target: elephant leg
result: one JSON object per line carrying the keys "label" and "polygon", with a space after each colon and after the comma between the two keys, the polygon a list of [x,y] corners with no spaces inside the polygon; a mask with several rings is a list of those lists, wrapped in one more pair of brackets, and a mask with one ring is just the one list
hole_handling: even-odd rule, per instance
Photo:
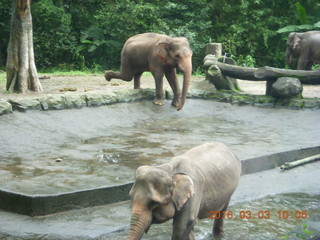
{"label": "elephant leg", "polygon": [[152,74],[155,80],[156,90],[156,94],[154,99],[153,102],[156,105],[162,106],[163,104],[163,98],[164,94],[163,87],[163,72],[161,71],[153,71]]}
{"label": "elephant leg", "polygon": [[134,89],[140,89],[140,85],[141,81],[140,80],[142,79],[140,79],[143,72],[139,72],[141,73],[136,73],[134,76]]}
{"label": "elephant leg", "polygon": [[178,107],[179,105],[181,94],[181,93],[178,80],[176,73],[176,71],[173,67],[173,69],[168,69],[165,71],[165,75],[173,92],[174,96],[172,103],[173,106]]}
{"label": "elephant leg", "polygon": [[112,78],[120,79],[128,82],[132,80],[135,74],[135,72],[132,68],[130,64],[122,59],[121,61],[120,72],[110,71],[106,71],[105,74],[105,78],[107,81],[111,81]]}
{"label": "elephant leg", "polygon": [[120,72],[110,71],[106,71],[105,74],[105,78],[107,81],[111,81],[111,79],[116,78],[116,79],[120,79],[128,82],[131,81],[134,75],[133,74],[131,71],[127,72]]}
{"label": "elephant leg", "polygon": [[314,62],[310,61],[306,64],[305,69],[306,70],[311,70],[312,68],[313,63]]}
{"label": "elephant leg", "polygon": [[194,229],[192,228],[191,232],[189,234],[188,240],[195,240]]}
{"label": "elephant leg", "polygon": [[178,240],[182,239],[193,240],[195,239],[194,236],[193,230],[196,220],[191,218],[187,221],[179,219],[174,219],[173,224],[172,240]]}
{"label": "elephant leg", "polygon": [[223,233],[223,229],[224,223],[225,213],[227,209],[229,202],[229,200],[226,205],[224,207],[220,212],[220,218],[215,218],[214,222],[213,231],[213,235],[219,235]]}
{"label": "elephant leg", "polygon": [[170,239],[178,240],[185,239],[192,240],[196,239],[194,237],[193,230],[198,218],[198,215],[200,207],[202,196],[202,191],[201,187],[199,187],[198,191],[200,191],[197,196],[197,198],[193,197],[188,200],[183,207],[174,218],[173,223],[173,227],[172,238]]}
{"label": "elephant leg", "polygon": [[[301,49],[301,52],[298,62],[297,70],[310,70],[311,69],[311,65],[310,68],[309,66],[310,64],[309,58],[310,56],[309,50],[307,50],[303,49],[302,51]],[[309,67],[309,69],[307,68]]]}

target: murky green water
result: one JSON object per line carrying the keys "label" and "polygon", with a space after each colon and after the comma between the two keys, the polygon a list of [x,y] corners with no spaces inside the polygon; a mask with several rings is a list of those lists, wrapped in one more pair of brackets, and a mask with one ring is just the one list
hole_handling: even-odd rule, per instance
{"label": "murky green water", "polygon": [[[213,224],[213,220],[207,219],[202,220],[197,223],[195,229],[195,233],[196,239],[205,240],[213,239],[232,240],[268,240],[281,239],[281,237],[285,237],[296,225],[305,224],[311,215],[320,214],[320,196],[314,196],[306,194],[281,194],[261,199],[232,206],[228,208],[228,211],[232,211],[232,219],[225,219],[225,232],[223,237],[219,238],[214,238],[211,234]],[[166,222],[168,223],[157,225],[152,225],[148,233],[144,235],[143,239],[158,240],[171,239],[171,233],[172,231],[171,222]],[[126,232],[114,234],[101,239],[106,239],[121,240],[125,238]],[[303,218],[307,215],[307,219]],[[288,217],[286,214],[288,211]],[[269,215],[270,217],[266,219]]]}
{"label": "murky green water", "polygon": [[216,141],[223,141],[232,148],[241,159],[301,148],[320,145],[320,110],[296,110],[256,108],[248,106],[233,106],[229,104],[200,100],[189,100],[182,112],[178,112],[167,103],[162,107],[155,106],[150,102],[134,103],[83,109],[41,112],[16,113],[0,117],[0,176],[1,188],[24,193],[35,194],[42,194],[74,191],[125,183],[133,180],[134,170],[142,164],[157,164],[167,161],[172,157],[180,154],[190,148],[205,142]]}

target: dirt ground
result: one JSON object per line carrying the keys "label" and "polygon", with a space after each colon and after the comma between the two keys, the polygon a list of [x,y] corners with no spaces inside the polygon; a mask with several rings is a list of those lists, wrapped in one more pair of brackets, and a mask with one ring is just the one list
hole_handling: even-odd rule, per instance
{"label": "dirt ground", "polygon": [[[101,75],[71,76],[39,75],[41,83],[43,88],[43,92],[39,93],[30,92],[24,95],[18,94],[9,94],[5,93],[5,85],[0,85],[0,99],[6,99],[14,97],[29,96],[40,96],[44,94],[56,94],[63,93],[67,91],[75,91],[79,93],[98,90],[117,89],[124,89],[133,88],[133,81],[127,82],[120,80],[114,79],[107,83],[102,73]],[[252,81],[238,80],[238,83],[241,89],[244,93],[260,95],[265,94],[266,84],[264,81]],[[206,81],[204,76],[193,76],[191,82],[190,88],[205,89],[214,89],[214,86]],[[310,98],[320,97],[320,85],[304,85],[303,96]],[[150,75],[143,75],[141,79],[141,88],[155,88],[153,77]],[[164,87],[169,88],[168,82],[164,79]],[[179,75],[180,87],[182,87],[182,76]]]}

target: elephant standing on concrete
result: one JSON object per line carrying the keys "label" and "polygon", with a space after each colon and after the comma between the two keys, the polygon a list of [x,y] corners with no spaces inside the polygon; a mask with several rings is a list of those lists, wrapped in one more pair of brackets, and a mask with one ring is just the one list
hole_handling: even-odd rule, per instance
{"label": "elephant standing on concrete", "polygon": [[[184,105],[190,83],[192,71],[192,51],[190,48],[188,40],[183,37],[170,37],[166,35],[151,33],[146,33],[142,34],[136,35],[127,40],[121,52],[121,63],[120,72],[108,71],[105,72],[105,77],[108,82],[113,78],[117,78],[126,81],[131,81],[134,77],[134,89],[140,88],[140,78],[143,72],[150,71],[155,79],[156,91],[156,95],[153,102],[157,105],[163,105],[163,76],[165,75],[172,89],[174,96],[172,103],[173,106],[177,107],[177,110],[181,110]],[[178,68],[183,72],[184,80],[183,85],[182,96],[176,74],[176,68]]]}
{"label": "elephant standing on concrete", "polygon": [[310,32],[298,33],[294,32],[290,33],[287,41],[286,56],[286,62],[290,65],[292,65],[296,56],[298,58],[298,62],[297,69],[300,70],[310,70],[313,63],[320,63],[320,31],[308,31]]}
{"label": "elephant standing on concrete", "polygon": [[194,148],[179,156],[173,158],[170,162],[155,166],[140,166],[136,171],[135,182],[129,194],[132,202],[132,211],[130,227],[128,239],[141,239],[144,233],[148,231],[152,223],[162,223],[173,218],[173,226],[172,239],[181,240],[194,240],[193,229],[197,219],[208,218],[213,214],[209,211],[219,211],[221,217],[215,219],[213,233],[217,235],[223,231],[223,224],[225,212],[228,206],[230,199],[238,184],[241,171],[241,165],[240,161],[227,146],[222,143],[216,142],[204,144]]}

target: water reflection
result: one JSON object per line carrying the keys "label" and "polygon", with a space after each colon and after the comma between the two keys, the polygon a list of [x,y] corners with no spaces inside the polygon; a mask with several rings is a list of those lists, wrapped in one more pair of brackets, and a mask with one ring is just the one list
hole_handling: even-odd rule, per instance
{"label": "water reflection", "polygon": [[[134,103],[76,110],[69,110],[42,112],[16,113],[0,117],[0,155],[1,161],[0,174],[0,180],[2,187],[14,190],[21,189],[27,193],[36,193],[40,190],[44,193],[53,193],[61,191],[72,191],[124,183],[133,180],[134,170],[139,166],[145,164],[153,165],[162,163],[194,146],[211,141],[222,141],[231,146],[238,156],[242,159],[305,147],[320,145],[320,132],[319,111],[304,110],[264,109],[247,106],[239,107],[224,103],[220,103],[201,100],[190,100],[182,112],[178,112],[171,108],[169,103],[163,107],[153,106],[151,102]],[[24,184],[28,184],[28,188],[23,188],[19,185],[18,178],[24,178]],[[47,188],[41,188],[43,182],[47,183]]]}

